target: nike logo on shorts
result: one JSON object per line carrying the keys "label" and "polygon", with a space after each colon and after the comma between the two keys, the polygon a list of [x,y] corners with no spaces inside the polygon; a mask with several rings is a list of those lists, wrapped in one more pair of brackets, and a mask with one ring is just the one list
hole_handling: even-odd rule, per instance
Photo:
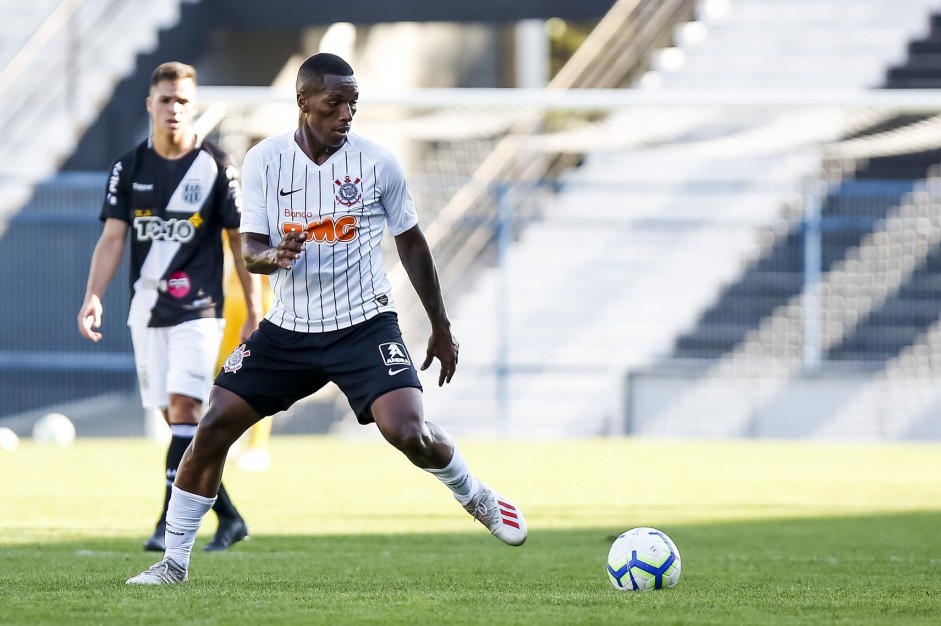
{"label": "nike logo on shorts", "polygon": [[409,369],[408,367],[403,367],[398,369],[394,369],[390,368],[388,371],[388,375],[393,376]]}
{"label": "nike logo on shorts", "polygon": [[286,191],[282,189],[279,190],[279,195],[282,196],[287,196],[298,192],[302,190],[303,189],[297,189],[289,191]]}

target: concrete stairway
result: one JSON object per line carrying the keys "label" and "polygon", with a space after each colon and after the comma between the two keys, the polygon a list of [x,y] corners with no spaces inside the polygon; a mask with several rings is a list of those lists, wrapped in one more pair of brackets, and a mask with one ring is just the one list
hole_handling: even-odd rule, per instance
{"label": "concrete stairway", "polygon": [[156,45],[159,31],[179,18],[181,0],[107,0],[100,2],[38,2],[7,4],[0,11],[0,53],[6,60],[0,75],[0,154],[0,237],[10,216],[19,211],[29,197],[35,184],[56,172],[59,166],[71,153],[82,133],[93,121],[110,96],[117,82],[134,68],[138,54]]}
{"label": "concrete stairway", "polygon": [[[612,115],[607,133],[613,140],[608,152],[588,154],[583,165],[568,175],[555,202],[545,209],[543,219],[529,227],[507,256],[503,267],[492,270],[473,290],[452,306],[455,329],[463,339],[461,368],[452,385],[440,391],[429,377],[426,383],[427,413],[456,432],[534,437],[585,436],[619,432],[624,412],[624,378],[629,371],[668,353],[674,341],[762,249],[761,230],[786,221],[799,200],[802,179],[815,173],[819,165],[818,147],[877,121],[878,114],[858,116],[832,109],[803,111],[761,110],[650,111]],[[916,0],[902,4],[889,0],[761,1],[707,1],[699,4],[699,21],[677,29],[677,47],[659,52],[652,71],[638,80],[637,89],[794,89],[879,87],[888,67],[904,58],[906,42],[923,34],[936,0]],[[646,129],[669,125],[676,124],[653,137]]]}

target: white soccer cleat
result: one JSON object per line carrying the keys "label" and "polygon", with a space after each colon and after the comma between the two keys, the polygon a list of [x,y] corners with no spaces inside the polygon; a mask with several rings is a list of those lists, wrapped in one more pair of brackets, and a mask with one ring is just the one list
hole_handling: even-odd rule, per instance
{"label": "white soccer cleat", "polygon": [[129,578],[126,582],[127,585],[165,585],[188,582],[188,571],[182,567],[169,557],[164,558],[136,576]]}
{"label": "white soccer cleat", "polygon": [[479,492],[476,497],[464,506],[465,510],[489,529],[492,534],[503,542],[512,546],[518,546],[524,543],[527,537],[527,527],[524,516],[510,501],[481,483]]}

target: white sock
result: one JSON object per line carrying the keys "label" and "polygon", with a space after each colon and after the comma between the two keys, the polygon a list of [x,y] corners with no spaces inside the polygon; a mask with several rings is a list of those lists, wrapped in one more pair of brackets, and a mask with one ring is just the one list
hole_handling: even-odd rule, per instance
{"label": "white sock", "polygon": [[216,498],[208,498],[186,492],[173,485],[172,492],[167,511],[167,519],[165,535],[166,549],[165,555],[171,558],[178,564],[187,570],[198,529],[203,518],[213,505]]}
{"label": "white sock", "polygon": [[192,439],[195,435],[197,424],[170,424],[171,435],[179,437]]}
{"label": "white sock", "polygon": [[445,468],[440,469],[426,468],[428,472],[434,475],[454,493],[456,499],[464,506],[471,501],[480,489],[480,483],[471,473],[465,460],[455,444],[453,447],[451,460]]}

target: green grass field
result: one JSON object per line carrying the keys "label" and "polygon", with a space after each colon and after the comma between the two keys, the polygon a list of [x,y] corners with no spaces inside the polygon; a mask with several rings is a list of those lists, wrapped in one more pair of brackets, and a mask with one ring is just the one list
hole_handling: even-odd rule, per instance
{"label": "green grass field", "polygon": [[[941,624],[941,445],[863,446],[749,442],[689,443],[606,440],[559,443],[463,442],[462,450],[479,476],[517,502],[529,520],[530,538],[520,549],[503,546],[468,516],[435,479],[411,466],[388,445],[374,440],[286,437],[272,440],[273,465],[267,472],[249,473],[230,466],[225,481],[253,531],[251,539],[222,554],[194,553],[188,584],[169,588],[126,588],[124,580],[157,560],[140,549],[160,506],[163,446],[142,440],[81,440],[70,450],[35,447],[27,441],[14,453],[0,451],[0,624],[488,624],[494,626],[517,624]],[[646,593],[619,593],[610,586],[603,566],[611,540],[624,529],[643,525],[659,527],[674,539],[682,553],[683,573],[676,589]],[[210,513],[196,547],[205,544],[216,526]]]}

